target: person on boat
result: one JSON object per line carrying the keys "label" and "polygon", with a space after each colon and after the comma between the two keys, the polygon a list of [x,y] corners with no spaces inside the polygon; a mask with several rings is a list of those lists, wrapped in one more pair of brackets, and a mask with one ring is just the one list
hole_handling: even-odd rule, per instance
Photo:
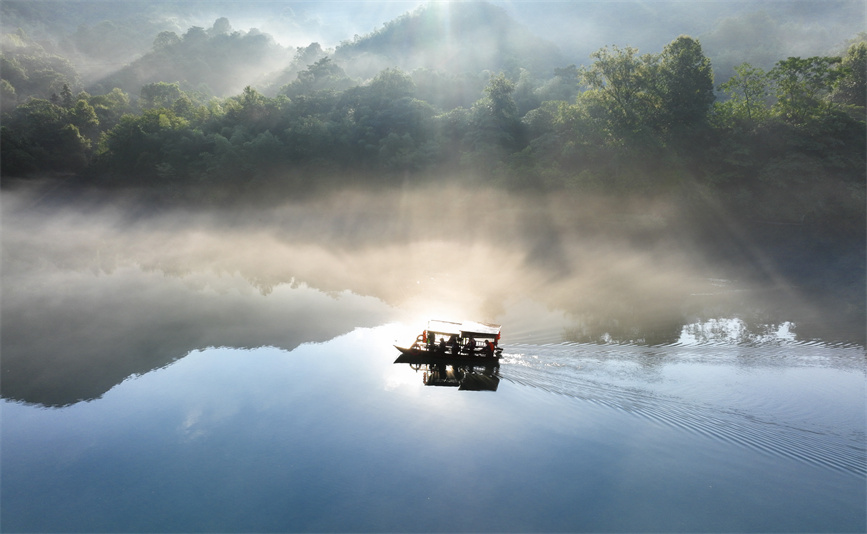
{"label": "person on boat", "polygon": [[466,345],[468,354],[472,355],[475,351],[476,343],[474,337],[470,336],[469,340]]}
{"label": "person on boat", "polygon": [[428,330],[427,335],[427,346],[428,350],[433,350],[435,342],[435,333]]}
{"label": "person on boat", "polygon": [[487,356],[493,356],[495,351],[495,341],[493,342],[489,340],[487,341],[486,342],[486,346],[485,351]]}
{"label": "person on boat", "polygon": [[438,346],[438,352],[443,353],[445,353],[447,344],[445,337],[441,337]]}
{"label": "person on boat", "polygon": [[460,346],[458,342],[456,334],[452,334],[448,340],[448,344],[451,349],[452,354],[458,355],[460,350]]}
{"label": "person on boat", "polygon": [[421,348],[426,341],[427,337],[427,332],[423,330],[422,334],[418,335],[415,342],[413,343],[412,348]]}

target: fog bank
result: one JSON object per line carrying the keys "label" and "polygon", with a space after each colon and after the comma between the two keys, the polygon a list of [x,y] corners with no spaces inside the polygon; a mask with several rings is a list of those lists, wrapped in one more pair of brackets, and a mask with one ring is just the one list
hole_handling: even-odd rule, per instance
{"label": "fog bank", "polygon": [[426,318],[469,319],[503,323],[504,342],[619,341],[653,345],[677,342],[688,323],[736,316],[757,335],[791,321],[796,334],[810,337],[810,321],[848,321],[860,312],[841,309],[839,317],[823,317],[826,307],[814,304],[744,235],[744,257],[721,263],[712,243],[701,243],[676,208],[662,201],[510,195],[493,190],[427,187],[364,193],[345,191],[318,198],[257,208],[158,209],[132,198],[107,202],[83,198],[67,205],[45,199],[43,190],[7,192],[2,196],[2,387],[4,397],[55,406],[95,398],[131,374],[143,373],[208,346],[254,347],[268,345],[290,350],[302,343],[322,342],[357,328],[395,321],[422,326]]}

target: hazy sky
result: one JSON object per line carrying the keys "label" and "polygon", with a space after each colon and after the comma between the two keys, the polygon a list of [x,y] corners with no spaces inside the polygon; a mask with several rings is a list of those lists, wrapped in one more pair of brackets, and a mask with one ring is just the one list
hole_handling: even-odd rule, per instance
{"label": "hazy sky", "polygon": [[[766,11],[792,25],[830,26],[840,38],[865,28],[865,2],[858,0],[816,0],[748,1],[622,0],[609,1],[593,0],[561,1],[555,0],[490,0],[538,35],[556,42],[567,49],[586,43],[602,46],[623,40],[648,44],[662,38],[668,42],[679,33],[700,34],[711,31],[720,20],[753,12]],[[208,26],[218,17],[228,17],[235,29],[246,30],[254,27],[269,33],[283,45],[304,46],[316,40],[325,47],[332,47],[355,36],[367,34],[400,16],[428,3],[457,3],[444,1],[404,0],[346,0],[286,1],[272,0],[193,2],[156,2],[147,2],[147,11],[163,12],[183,30],[190,25]],[[119,13],[136,11],[115,6],[110,10],[95,9],[83,10],[79,16],[86,18],[115,18]],[[81,0],[82,5],[106,5],[105,0]],[[20,0],[6,0],[7,5]]]}

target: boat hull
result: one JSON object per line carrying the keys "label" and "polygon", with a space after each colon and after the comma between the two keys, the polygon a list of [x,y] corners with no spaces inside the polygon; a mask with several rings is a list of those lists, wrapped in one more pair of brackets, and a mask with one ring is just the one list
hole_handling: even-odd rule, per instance
{"label": "boat hull", "polygon": [[487,354],[483,352],[476,352],[472,354],[460,354],[456,355],[448,352],[436,351],[429,351],[423,348],[408,348],[394,345],[401,353],[394,363],[424,364],[439,364],[463,366],[476,366],[499,365],[500,355],[500,349],[492,354]]}

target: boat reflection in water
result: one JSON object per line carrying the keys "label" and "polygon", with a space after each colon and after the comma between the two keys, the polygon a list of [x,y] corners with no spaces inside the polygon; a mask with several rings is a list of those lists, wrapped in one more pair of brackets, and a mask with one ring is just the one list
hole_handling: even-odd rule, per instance
{"label": "boat reflection in water", "polygon": [[496,391],[499,383],[499,360],[503,349],[498,346],[500,335],[500,326],[486,323],[464,322],[460,323],[436,320],[430,320],[427,328],[409,348],[395,346],[402,353],[394,362],[408,364],[417,371],[424,369],[423,384],[430,386],[457,387],[461,390],[478,391]]}
{"label": "boat reflection in water", "polygon": [[486,365],[467,365],[449,364],[431,361],[424,363],[417,361],[411,362],[403,355],[394,360],[396,364],[405,363],[417,371],[423,371],[423,383],[427,386],[435,386],[456,387],[460,390],[475,391],[496,391],[500,382],[499,371],[499,362]]}

